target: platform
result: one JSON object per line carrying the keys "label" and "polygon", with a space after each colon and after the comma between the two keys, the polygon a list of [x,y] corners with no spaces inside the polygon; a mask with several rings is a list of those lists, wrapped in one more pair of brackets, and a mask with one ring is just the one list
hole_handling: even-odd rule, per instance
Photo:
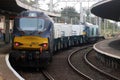
{"label": "platform", "polygon": [[94,49],[98,52],[105,55],[115,58],[120,59],[120,38],[116,38],[118,39],[112,39],[106,40],[99,42],[94,45]]}
{"label": "platform", "polygon": [[120,68],[120,62],[119,64],[120,60],[120,38],[115,38],[113,39],[105,40],[97,43],[93,46],[94,50],[98,53],[96,53],[96,58],[97,58],[107,66],[108,66],[115,69]]}
{"label": "platform", "polygon": [[19,80],[9,68],[6,62],[6,56],[8,53],[10,49],[10,44],[3,44],[5,43],[0,41],[0,80]]}

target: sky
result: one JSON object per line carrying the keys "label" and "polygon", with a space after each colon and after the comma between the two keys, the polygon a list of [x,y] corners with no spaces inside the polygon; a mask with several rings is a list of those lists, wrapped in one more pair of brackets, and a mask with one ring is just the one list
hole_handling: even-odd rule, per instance
{"label": "sky", "polygon": [[[54,10],[61,11],[61,9],[67,6],[70,6],[75,8],[77,12],[80,12],[80,3],[78,1],[80,0],[53,0],[53,3],[55,7],[53,8]],[[41,9],[48,10],[49,8],[47,4],[51,3],[50,2],[50,0],[39,0],[39,4],[42,5],[40,7]],[[98,1],[99,0],[94,1],[96,0],[93,1],[91,0],[86,0],[88,1],[90,2],[88,3],[89,2],[82,2],[82,7],[86,8],[90,7]],[[67,2],[69,1],[75,1],[73,2]],[[84,0],[82,0],[84,1],[86,1]],[[92,1],[91,3],[90,1]],[[65,3],[65,1],[66,1],[66,2]]]}
{"label": "sky", "polygon": [[[55,7],[53,9],[57,11],[61,11],[62,10],[62,8],[65,8],[66,6],[70,6],[75,8],[77,12],[80,12],[80,3],[79,0],[53,0],[53,4],[55,4]],[[93,4],[97,3],[98,1],[101,1],[101,0],[80,0],[83,1],[82,3],[82,7],[88,9],[88,8],[91,8]],[[50,0],[39,0],[39,3],[41,6],[40,7],[41,9],[43,9],[43,10],[48,10],[49,8],[47,4],[49,4],[50,3]],[[65,1],[78,1],[78,2],[65,2]],[[114,21],[110,20],[111,23],[114,23]],[[91,14],[91,17],[93,16],[94,17],[94,15],[93,14]],[[119,23],[119,26],[120,26],[120,23]],[[63,3],[62,1],[64,1]],[[84,1],[86,1],[85,3]],[[87,1],[89,1],[88,3]],[[33,0],[34,1],[34,0]],[[59,1],[59,2],[58,1]],[[58,2],[58,3],[57,2]]]}

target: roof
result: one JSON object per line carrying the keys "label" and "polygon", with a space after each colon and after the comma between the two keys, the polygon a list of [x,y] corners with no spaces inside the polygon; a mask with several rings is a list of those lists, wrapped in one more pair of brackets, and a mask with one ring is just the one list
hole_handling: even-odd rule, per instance
{"label": "roof", "polygon": [[0,0],[0,14],[4,14],[5,15],[6,14],[13,15],[21,12],[22,11],[29,9],[29,10],[40,11],[45,13],[50,16],[56,16],[60,17],[60,14],[52,13],[54,12],[49,12],[38,9],[37,9],[34,7],[29,6],[23,3],[19,0]]}
{"label": "roof", "polygon": [[120,0],[103,0],[105,1],[101,1],[93,5],[91,9],[91,12],[97,16],[104,18],[113,20],[118,21],[120,21]]}
{"label": "roof", "polygon": [[16,0],[1,0],[0,3],[0,13],[3,14],[1,13],[6,14],[4,13],[9,14],[13,14],[18,13],[24,10],[25,10],[25,9],[17,5]]}

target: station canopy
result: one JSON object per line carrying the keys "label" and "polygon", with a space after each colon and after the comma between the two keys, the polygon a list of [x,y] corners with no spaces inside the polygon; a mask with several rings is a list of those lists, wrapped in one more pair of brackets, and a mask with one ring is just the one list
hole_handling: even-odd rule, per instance
{"label": "station canopy", "polygon": [[104,18],[113,20],[118,21],[120,21],[120,0],[104,0],[102,1],[101,1],[93,5],[91,9],[91,12],[97,16]]}
{"label": "station canopy", "polygon": [[3,15],[7,14],[12,15],[20,12],[24,10],[25,10],[25,9],[17,5],[16,0],[0,0],[0,14],[5,14]]}

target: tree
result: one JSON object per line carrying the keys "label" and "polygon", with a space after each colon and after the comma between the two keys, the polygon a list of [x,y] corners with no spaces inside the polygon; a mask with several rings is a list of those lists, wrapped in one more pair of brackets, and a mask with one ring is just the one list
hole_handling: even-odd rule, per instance
{"label": "tree", "polygon": [[22,2],[31,6],[35,4],[36,3],[35,0],[19,0]]}
{"label": "tree", "polygon": [[62,8],[61,14],[61,18],[64,19],[64,22],[69,23],[75,23],[73,24],[80,22],[78,21],[79,19],[79,15],[75,10],[73,7],[67,7],[63,9]]}

